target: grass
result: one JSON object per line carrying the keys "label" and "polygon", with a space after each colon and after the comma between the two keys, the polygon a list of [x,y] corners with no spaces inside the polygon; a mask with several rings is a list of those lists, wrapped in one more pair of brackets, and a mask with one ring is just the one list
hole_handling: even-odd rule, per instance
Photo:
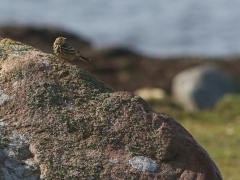
{"label": "grass", "polygon": [[198,112],[192,113],[188,113],[171,103],[171,100],[167,100],[163,102],[149,102],[155,111],[167,113],[184,126],[209,154],[218,167],[224,179],[231,180],[238,180],[240,176],[240,170],[239,172],[240,162],[240,99],[240,95],[226,95],[223,99],[218,102],[214,109],[208,110],[203,110]]}

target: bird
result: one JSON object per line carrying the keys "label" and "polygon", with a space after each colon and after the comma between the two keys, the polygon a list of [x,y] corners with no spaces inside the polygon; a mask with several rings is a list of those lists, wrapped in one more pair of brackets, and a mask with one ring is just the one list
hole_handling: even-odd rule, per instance
{"label": "bird", "polygon": [[73,47],[65,42],[66,38],[62,37],[57,37],[59,38],[56,38],[53,44],[53,50],[57,57],[64,60],[68,61],[72,61],[73,59],[78,58],[84,61],[87,61],[92,60],[81,55],[79,51],[78,51]]}

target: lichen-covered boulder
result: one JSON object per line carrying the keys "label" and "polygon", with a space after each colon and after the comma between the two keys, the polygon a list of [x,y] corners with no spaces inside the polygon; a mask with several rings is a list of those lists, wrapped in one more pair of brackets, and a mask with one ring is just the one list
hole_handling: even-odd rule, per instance
{"label": "lichen-covered boulder", "polygon": [[77,67],[57,59],[54,55],[44,53],[34,48],[9,39],[0,39],[0,97],[1,101],[0,108],[0,179],[6,180],[17,179],[105,179],[173,179],[204,180],[208,179],[221,180],[221,175],[217,167],[206,152],[180,124],[166,114],[154,112],[145,101],[138,96],[128,92],[115,92],[108,86],[89,73]]}

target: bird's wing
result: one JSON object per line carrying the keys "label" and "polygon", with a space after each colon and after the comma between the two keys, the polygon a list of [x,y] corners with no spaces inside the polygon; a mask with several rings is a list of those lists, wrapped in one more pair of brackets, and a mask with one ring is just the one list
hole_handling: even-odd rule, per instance
{"label": "bird's wing", "polygon": [[61,48],[63,52],[63,53],[72,54],[74,55],[80,53],[76,50],[74,49],[76,48],[74,48],[68,44],[66,43],[64,43]]}

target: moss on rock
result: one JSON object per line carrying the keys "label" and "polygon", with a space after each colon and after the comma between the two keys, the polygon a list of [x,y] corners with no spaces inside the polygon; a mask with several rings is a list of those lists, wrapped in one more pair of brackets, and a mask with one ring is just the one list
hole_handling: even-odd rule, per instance
{"label": "moss on rock", "polygon": [[[0,90],[10,95],[15,95],[12,99],[0,107],[2,119],[6,119],[7,125],[2,127],[6,133],[0,132],[0,148],[4,148],[8,141],[2,138],[8,139],[12,132],[22,133],[29,143],[29,147],[41,172],[41,178],[48,179],[153,179],[166,178],[176,179],[180,177],[188,160],[181,159],[182,166],[171,165],[179,158],[179,152],[185,152],[184,148],[180,147],[178,143],[186,140],[185,136],[190,137],[188,141],[195,142],[189,133],[175,121],[167,115],[153,112],[149,106],[143,99],[128,92],[115,92],[108,86],[86,71],[58,59],[52,55],[44,53],[29,46],[7,39],[1,39],[0,44],[0,86]],[[128,162],[133,156],[144,156],[156,160],[159,168],[154,172],[143,172],[132,168]],[[175,136],[173,132],[182,133],[184,136]],[[192,145],[196,148],[202,148],[198,145]],[[117,163],[113,163],[112,159],[117,159]],[[198,173],[194,168],[193,173]]]}

